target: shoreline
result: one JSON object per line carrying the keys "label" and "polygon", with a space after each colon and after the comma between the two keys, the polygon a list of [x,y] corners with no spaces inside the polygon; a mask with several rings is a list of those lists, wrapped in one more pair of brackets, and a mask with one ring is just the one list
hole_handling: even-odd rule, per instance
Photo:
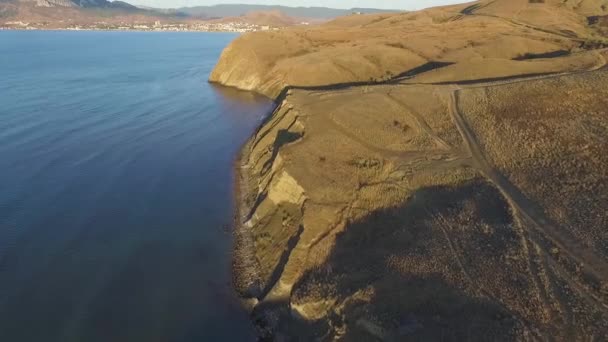
{"label": "shoreline", "polygon": [[249,299],[257,299],[256,293],[251,293],[255,280],[248,278],[245,272],[256,273],[258,267],[254,259],[246,260],[254,250],[250,241],[251,237],[244,222],[248,205],[246,198],[250,190],[247,179],[248,175],[244,171],[243,162],[246,158],[244,153],[250,138],[242,146],[233,163],[233,228],[232,230],[233,240],[231,268],[232,284],[237,294],[239,299],[247,301]]}
{"label": "shoreline", "polygon": [[280,107],[280,103],[270,98],[275,104],[265,116],[258,126],[241,146],[233,162],[233,219],[232,226],[233,244],[232,248],[231,273],[232,286],[236,293],[238,299],[250,315],[261,299],[262,283],[258,276],[260,267],[255,256],[255,247],[253,243],[253,238],[246,223],[248,213],[251,209],[250,201],[248,201],[248,196],[251,192],[248,169],[247,165],[249,158],[248,148],[252,140]]}
{"label": "shoreline", "polygon": [[[264,278],[264,264],[258,259],[260,248],[263,252],[263,247],[256,246],[253,230],[253,222],[257,220],[257,212],[260,196],[259,189],[255,187],[256,171],[256,165],[250,165],[252,155],[258,143],[258,138],[266,134],[265,127],[278,117],[282,117],[282,111],[285,107],[284,97],[290,93],[287,87],[279,98],[274,99],[261,95],[271,100],[274,104],[240,149],[233,162],[234,171],[233,178],[234,213],[233,220],[232,275],[232,286],[243,309],[247,312],[256,335],[261,341],[278,336],[285,336],[278,324],[277,318],[289,312],[288,306],[277,305],[276,298],[271,295],[271,291],[275,286],[278,279],[270,280]],[[231,86],[227,86],[235,89],[244,90]],[[260,94],[254,91],[248,91],[255,94]]]}

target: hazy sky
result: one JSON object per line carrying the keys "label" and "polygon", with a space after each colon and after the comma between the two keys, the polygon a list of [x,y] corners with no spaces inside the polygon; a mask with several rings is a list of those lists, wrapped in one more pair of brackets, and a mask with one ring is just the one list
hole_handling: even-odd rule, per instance
{"label": "hazy sky", "polygon": [[202,5],[211,5],[223,3],[258,4],[287,5],[285,6],[319,6],[337,8],[370,7],[375,8],[396,9],[415,10],[434,6],[450,4],[467,2],[472,0],[291,0],[287,1],[273,0],[129,0],[125,1],[135,5],[143,5],[164,8],[171,8]]}

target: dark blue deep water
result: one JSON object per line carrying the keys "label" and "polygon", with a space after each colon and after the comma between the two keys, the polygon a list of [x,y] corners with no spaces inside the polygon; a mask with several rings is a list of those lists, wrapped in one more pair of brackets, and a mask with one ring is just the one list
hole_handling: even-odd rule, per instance
{"label": "dark blue deep water", "polygon": [[193,33],[83,32],[5,32],[0,32],[0,342],[64,342],[245,341],[253,339],[248,316],[239,308],[230,285],[231,236],[227,228],[232,218],[232,162],[242,145],[272,104],[250,94],[213,87],[205,82],[222,49],[236,36],[231,34]]}

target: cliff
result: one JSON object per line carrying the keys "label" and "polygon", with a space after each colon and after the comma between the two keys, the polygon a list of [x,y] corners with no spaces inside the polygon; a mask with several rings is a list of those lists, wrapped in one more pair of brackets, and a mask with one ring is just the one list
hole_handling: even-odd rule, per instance
{"label": "cliff", "polygon": [[603,38],[578,10],[568,4],[495,1],[439,8],[414,13],[346,17],[319,27],[252,34],[239,37],[224,52],[210,80],[277,98],[277,108],[243,149],[239,169],[241,184],[241,223],[237,228],[236,278],[240,294],[253,300],[252,315],[263,337],[312,340],[441,340],[514,340],[537,339],[575,340],[581,336],[605,336],[608,332],[608,279],[607,218],[608,160],[603,152],[608,146],[608,73]]}

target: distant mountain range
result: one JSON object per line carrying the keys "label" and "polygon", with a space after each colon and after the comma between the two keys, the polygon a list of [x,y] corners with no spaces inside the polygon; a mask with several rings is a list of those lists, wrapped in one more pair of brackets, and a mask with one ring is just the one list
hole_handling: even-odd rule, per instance
{"label": "distant mountain range", "polygon": [[121,1],[93,0],[0,0],[0,3],[17,3],[32,4],[38,7],[48,7],[46,8],[55,7],[80,8],[111,8],[133,10],[137,10],[137,7],[125,2]]}
{"label": "distant mountain range", "polygon": [[368,13],[391,12],[397,12],[397,10],[389,10],[366,8],[338,9],[323,7],[291,7],[279,5],[257,5],[235,4],[227,4],[225,5],[201,6],[180,8],[171,10],[192,17],[213,18],[234,17],[241,16],[251,12],[260,12],[279,11],[290,17],[317,19],[329,19],[354,13]]}
{"label": "distant mountain range", "polygon": [[14,21],[55,23],[55,27],[60,27],[65,22],[84,24],[100,20],[122,22],[154,22],[155,20],[174,21],[190,20],[190,21],[215,19],[223,21],[238,22],[279,27],[294,25],[304,21],[319,22],[354,13],[369,13],[388,12],[384,10],[367,8],[339,9],[321,7],[291,7],[285,6],[233,4],[208,6],[187,7],[172,9],[161,9],[141,6],[137,7],[123,1],[93,0],[0,0],[0,19],[7,21]]}
{"label": "distant mountain range", "polygon": [[43,23],[47,24],[52,28],[60,28],[69,24],[85,24],[106,19],[110,21],[117,17],[126,22],[137,20],[139,21],[160,16],[160,13],[144,10],[123,1],[93,0],[0,0],[0,24],[3,22],[16,22]]}

